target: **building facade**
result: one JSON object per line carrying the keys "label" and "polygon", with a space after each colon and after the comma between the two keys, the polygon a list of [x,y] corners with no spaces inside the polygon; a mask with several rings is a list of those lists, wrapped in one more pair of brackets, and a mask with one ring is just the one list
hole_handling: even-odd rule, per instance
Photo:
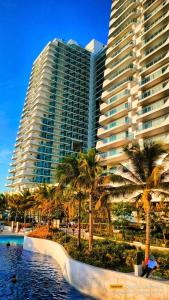
{"label": "building facade", "polygon": [[106,64],[105,69],[101,109],[101,115],[99,120],[100,126],[98,134],[97,150],[101,153],[102,164],[106,167],[110,168],[119,162],[125,162],[126,157],[123,152],[123,147],[131,142],[135,140],[141,144],[146,140],[164,141],[167,148],[169,145],[169,0],[156,0],[113,0],[110,21],[108,44],[106,54]]}
{"label": "building facade", "polygon": [[95,115],[92,107],[96,100],[95,91],[94,87],[97,86],[97,78],[94,71],[97,65],[97,57],[104,48],[104,45],[94,40],[87,45],[86,49],[79,46],[76,42],[71,40],[67,43],[61,40],[55,39],[47,45],[35,61],[33,65],[18,133],[12,159],[8,186],[14,190],[34,186],[41,183],[55,183],[56,166],[65,156],[82,151],[86,151],[90,145],[95,145],[92,134],[96,124],[93,125],[92,119]]}
{"label": "building facade", "polygon": [[89,128],[88,133],[88,149],[90,148],[94,148],[96,147],[97,137],[97,133],[99,125],[100,109],[101,101],[101,97],[103,89],[104,73],[105,68],[106,50],[106,46],[95,40],[92,40],[86,47],[87,50],[91,52],[91,59],[90,80],[90,94],[91,92],[89,106],[88,127]]}

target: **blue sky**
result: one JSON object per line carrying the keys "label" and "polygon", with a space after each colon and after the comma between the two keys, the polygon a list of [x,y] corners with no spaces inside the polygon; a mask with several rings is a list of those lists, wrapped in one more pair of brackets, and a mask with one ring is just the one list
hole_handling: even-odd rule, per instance
{"label": "blue sky", "polygon": [[87,44],[90,40],[94,38],[104,43],[107,43],[108,27],[111,4],[112,0],[0,0],[0,35],[1,39],[0,44],[0,192],[4,190],[5,185],[12,153],[15,142],[20,117],[23,105],[32,65],[33,62],[46,44],[55,37],[62,38],[66,40],[73,39],[83,46]]}

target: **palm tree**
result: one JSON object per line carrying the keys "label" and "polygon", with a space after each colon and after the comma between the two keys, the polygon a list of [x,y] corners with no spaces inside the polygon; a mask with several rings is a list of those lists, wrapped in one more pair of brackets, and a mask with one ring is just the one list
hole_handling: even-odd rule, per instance
{"label": "palm tree", "polygon": [[95,205],[95,210],[105,209],[107,214],[108,222],[108,234],[110,237],[111,231],[111,227],[112,223],[111,218],[111,202],[109,193],[105,190],[101,195],[99,195],[98,199]]}
{"label": "palm tree", "polygon": [[15,222],[17,221],[18,215],[24,215],[24,224],[26,220],[26,211],[30,210],[34,205],[35,204],[33,196],[30,191],[29,189],[23,189],[23,190],[17,193],[9,194],[6,195],[7,202],[9,207],[15,212]]}
{"label": "palm tree", "polygon": [[26,223],[26,212],[32,208],[34,207],[35,203],[35,201],[33,195],[29,189],[23,189],[23,190],[19,192],[18,196],[20,200],[20,209],[23,211],[24,215],[24,223]]}
{"label": "palm tree", "polygon": [[68,156],[63,159],[62,163],[59,164],[56,170],[56,179],[58,180],[60,188],[64,191],[64,195],[67,194],[66,205],[70,206],[71,203],[72,205],[72,199],[76,199],[78,202],[78,246],[80,249],[81,245],[81,208],[82,200],[84,200],[85,196],[85,194],[83,190],[83,187],[80,175],[79,164],[79,156]]}
{"label": "palm tree", "polygon": [[55,186],[51,186],[44,184],[44,185],[37,186],[39,187],[34,191],[34,195],[36,202],[36,206],[40,211],[43,216],[47,216],[47,218],[49,223],[49,227],[50,229],[50,225],[52,214],[56,209],[59,203],[59,200],[56,193],[57,189]]}
{"label": "palm tree", "polygon": [[20,195],[18,193],[14,193],[12,194],[8,194],[7,199],[9,208],[15,213],[15,223],[17,220],[18,216],[22,211],[22,201]]}
{"label": "palm tree", "polygon": [[165,199],[162,199],[161,202],[157,203],[155,208],[154,215],[154,220],[155,224],[159,226],[161,229],[163,237],[163,241],[165,245],[167,241],[166,236],[167,231],[169,231],[169,206],[168,201],[165,201]]}
{"label": "palm tree", "polygon": [[162,155],[166,153],[162,146],[157,143],[144,143],[143,148],[138,144],[134,144],[131,146],[124,147],[124,151],[128,157],[130,162],[129,166],[125,166],[121,164],[119,166],[114,174],[110,174],[109,179],[112,182],[118,184],[118,186],[108,187],[107,188],[112,197],[128,196],[130,195],[134,200],[142,201],[145,213],[146,225],[146,243],[145,256],[146,260],[149,256],[150,250],[150,239],[151,217],[151,202],[154,195],[158,196],[162,195],[168,198],[169,194],[169,182],[167,176],[169,175],[169,171],[164,163],[159,163],[160,158],[161,160]]}
{"label": "palm tree", "polygon": [[99,190],[100,194],[104,193],[104,187],[102,186],[103,180],[103,170],[101,166],[99,165],[98,156],[95,149],[89,149],[87,153],[80,153],[79,156],[79,169],[80,175],[79,177],[83,186],[84,190],[85,188],[88,193],[89,197],[89,251],[92,251],[93,247],[93,212],[95,201],[96,196]]}
{"label": "palm tree", "polygon": [[1,193],[0,196],[0,210],[3,214],[4,210],[8,209],[7,208],[7,196],[3,193]]}

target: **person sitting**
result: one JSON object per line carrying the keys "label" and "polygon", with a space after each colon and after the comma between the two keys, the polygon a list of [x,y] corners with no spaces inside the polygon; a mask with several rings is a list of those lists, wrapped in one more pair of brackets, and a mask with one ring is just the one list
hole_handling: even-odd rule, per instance
{"label": "person sitting", "polygon": [[12,277],[11,281],[14,283],[18,282],[17,281],[15,273]]}
{"label": "person sitting", "polygon": [[141,277],[145,276],[146,274],[146,278],[148,278],[151,272],[157,268],[157,263],[153,255],[150,255],[149,260],[148,258],[147,263],[145,269],[144,269],[142,274]]}

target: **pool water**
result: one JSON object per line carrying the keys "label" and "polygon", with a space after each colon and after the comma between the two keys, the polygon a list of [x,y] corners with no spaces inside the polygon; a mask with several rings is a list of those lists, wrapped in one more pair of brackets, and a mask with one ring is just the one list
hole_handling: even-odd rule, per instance
{"label": "pool water", "polygon": [[[92,299],[81,294],[73,288],[65,281],[63,277],[59,266],[56,261],[49,257],[35,253],[23,250],[23,247],[20,245],[21,241],[19,236],[19,240],[12,239],[8,237],[9,242],[11,243],[11,247],[7,247],[3,242],[2,244],[2,239],[6,243],[6,238],[0,236],[0,300],[55,300],[53,299],[61,300],[87,300]],[[16,283],[13,283],[11,279],[13,275],[16,275],[17,281]],[[12,240],[14,244],[15,243],[19,242],[19,245],[12,245]],[[23,237],[22,240],[23,243]]]}
{"label": "pool water", "polygon": [[10,245],[22,245],[23,243],[24,237],[22,236],[18,236],[12,235],[14,236],[3,235],[5,236],[0,236],[0,244],[4,244],[6,245],[9,241]]}

